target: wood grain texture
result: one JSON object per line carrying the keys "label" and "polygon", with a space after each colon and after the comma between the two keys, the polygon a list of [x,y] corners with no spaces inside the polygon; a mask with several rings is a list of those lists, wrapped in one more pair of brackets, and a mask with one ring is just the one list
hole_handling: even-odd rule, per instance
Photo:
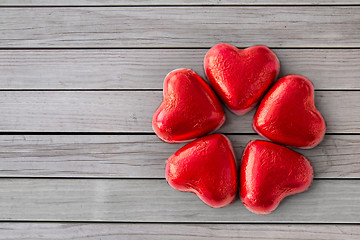
{"label": "wood grain texture", "polygon": [[151,47],[209,47],[220,42],[227,42],[242,47],[258,44],[266,44],[270,47],[360,47],[360,7],[263,7],[254,7],[152,7],[112,8],[108,7],[40,8],[2,8],[0,16],[0,48],[83,48],[116,47],[120,48]]}
{"label": "wood grain texture", "polygon": [[0,220],[75,221],[158,222],[229,222],[296,223],[360,223],[360,205],[358,200],[360,196],[359,180],[315,180],[307,192],[286,198],[275,212],[267,216],[257,215],[250,212],[238,201],[222,209],[213,209],[206,205],[193,194],[176,191],[169,186],[165,180],[132,180],[88,179],[49,179],[45,181],[41,179],[12,179],[2,178],[0,182]]}
{"label": "wood grain texture", "polygon": [[177,5],[175,6],[184,5],[219,5],[217,6],[226,5],[239,5],[241,6],[246,5],[292,5],[316,5],[314,6],[323,5],[355,5],[360,4],[360,0],[348,0],[344,1],[338,0],[312,0],[314,1],[307,0],[301,1],[297,0],[286,1],[288,0],[250,0],[252,1],[244,0],[178,0],[174,1],[164,0],[134,0],[130,1],[122,0],[78,0],[75,2],[72,0],[16,0],[0,0],[0,6],[129,6],[146,5],[150,6],[163,5]]}
{"label": "wood grain texture", "polygon": [[[162,99],[162,91],[124,91],[120,92],[116,91],[107,92],[101,91],[68,91],[64,92],[58,91],[2,91],[0,95],[0,113],[0,132],[124,132],[145,132],[152,133],[151,122],[152,116]],[[359,91],[322,91],[314,93],[317,107],[323,115],[327,123],[327,133],[360,133],[359,119],[360,111]],[[252,133],[252,119],[254,111],[241,117],[227,112],[227,121],[219,131],[225,133]]]}
{"label": "wood grain texture", "polygon": [[[129,89],[162,89],[163,80],[167,73],[177,68],[192,68],[203,77],[205,77],[202,65],[207,49],[139,49],[127,50],[103,49],[99,50],[12,50],[0,51],[0,89],[7,89]],[[274,49],[281,62],[281,76],[294,73],[303,75],[311,79],[316,89],[360,89],[360,49]]]}
{"label": "wood grain texture", "polygon": [[62,239],[75,240],[116,240],[124,238],[134,240],[158,240],[169,239],[186,240],[190,239],[197,240],[217,239],[215,240],[230,239],[239,239],[264,240],[277,239],[300,240],[344,240],[342,239],[354,240],[360,238],[360,226],[352,225],[343,225],[339,224],[333,225],[320,224],[322,225],[298,224],[273,224],[269,225],[261,224],[165,224],[118,224],[111,223],[103,224],[99,223],[95,224],[91,223],[79,224],[69,223],[65,224],[55,223],[0,223],[0,240],[58,240]]}
{"label": "wood grain texture", "polygon": [[[313,1],[259,0],[244,1],[228,0],[136,0],[132,1],[116,0],[49,0],[0,0],[0,91],[0,132],[0,240],[43,239],[143,239],[360,239],[360,200],[360,166],[359,159],[360,135],[346,135],[350,133],[360,134],[360,92],[338,90],[360,90],[360,0],[317,0]],[[205,205],[193,194],[174,191],[163,178],[165,159],[184,144],[166,145],[154,135],[126,135],[126,133],[151,133],[151,116],[161,101],[163,77],[172,69],[182,67],[193,68],[203,76],[202,60],[208,48],[219,42],[227,42],[242,48],[262,43],[274,48],[281,61],[281,75],[292,73],[301,74],[311,79],[316,87],[316,103],[326,119],[329,133],[343,134],[327,135],[317,148],[310,150],[298,150],[310,159],[315,169],[316,179],[308,192],[284,199],[276,212],[267,216],[254,215],[238,201],[223,209],[213,209]],[[237,117],[227,112],[228,120],[220,132],[231,133],[252,133],[251,124],[253,112],[243,117]],[[230,135],[238,160],[246,143],[252,139],[260,139],[258,135]],[[71,135],[72,132],[115,133],[120,135]],[[11,135],[12,132],[38,132],[39,135]],[[9,91],[5,90],[41,90],[37,91]],[[56,135],[67,131],[70,135]],[[57,221],[48,224],[40,221]]]}
{"label": "wood grain texture", "polygon": [[[165,166],[166,159],[185,144],[165,144],[155,136],[103,135],[14,135],[0,135],[0,177],[48,177],[124,178],[164,178]],[[336,136],[327,135],[319,146],[311,150],[295,150],[309,158],[314,168],[316,178],[360,178],[360,135],[349,136],[345,135]],[[252,135],[228,136],[232,143],[239,163],[241,159],[243,149],[250,140],[263,138]]]}

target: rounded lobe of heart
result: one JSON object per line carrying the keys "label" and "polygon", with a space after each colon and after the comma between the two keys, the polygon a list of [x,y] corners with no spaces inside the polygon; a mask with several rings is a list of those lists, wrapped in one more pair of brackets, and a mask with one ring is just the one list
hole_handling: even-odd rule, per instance
{"label": "rounded lobe of heart", "polygon": [[299,193],[307,190],[311,184],[313,179],[313,169],[309,160],[302,155],[285,147],[270,142],[258,140],[254,140],[249,142],[244,151],[241,164],[240,175],[240,196],[243,203],[249,210],[257,214],[268,214],[275,210],[283,199],[287,196]]}
{"label": "rounded lobe of heart", "polygon": [[277,143],[300,148],[313,148],[321,142],[326,132],[326,125],[322,116],[315,106],[314,99],[314,91],[313,86],[307,78],[297,75],[289,75],[280,79],[269,91],[262,100],[254,117],[253,124],[254,130],[262,136]]}
{"label": "rounded lobe of heart", "polygon": [[267,90],[275,80],[280,70],[280,64],[278,59],[274,53],[268,48],[260,45],[241,50],[229,44],[222,43],[214,46],[208,51],[204,59],[204,69],[207,77],[211,85],[229,109],[236,114],[244,114],[250,111],[261,99]]}
{"label": "rounded lobe of heart", "polygon": [[219,208],[228,205],[234,201],[238,190],[238,182],[237,165],[234,153],[230,142],[223,134],[214,134],[197,139],[180,149],[167,160],[165,174],[168,182],[173,188],[181,191],[194,193],[206,204],[214,208]]}
{"label": "rounded lobe of heart", "polygon": [[179,69],[171,72],[167,75],[164,81],[163,100],[161,104],[153,116],[152,125],[154,131],[161,140],[170,143],[174,143],[187,141],[199,137],[216,130],[222,126],[225,121],[225,114],[220,102],[215,94],[207,83],[198,75],[193,70],[187,69]]}

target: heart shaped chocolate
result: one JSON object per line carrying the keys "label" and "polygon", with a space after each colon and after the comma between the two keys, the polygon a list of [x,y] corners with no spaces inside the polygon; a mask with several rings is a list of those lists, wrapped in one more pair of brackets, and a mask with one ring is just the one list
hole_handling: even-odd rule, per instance
{"label": "heart shaped chocolate", "polygon": [[284,197],[302,192],[308,189],[312,182],[313,176],[313,170],[309,160],[302,155],[295,152],[285,147],[266,141],[255,140],[248,143],[244,151],[241,164],[240,177],[240,194],[243,204],[251,211],[258,214],[268,214],[275,210]]}
{"label": "heart shaped chocolate", "polygon": [[214,46],[208,51],[204,59],[204,67],[207,78],[214,89],[222,100],[231,111],[237,114],[244,114],[251,110],[260,100],[267,90],[277,77],[280,69],[280,64],[278,59],[274,53],[265,46],[255,46],[241,50],[229,44],[222,43]]}
{"label": "heart shaped chocolate", "polygon": [[269,91],[262,100],[253,120],[253,127],[256,132],[268,139],[281,144],[302,148],[312,148],[319,144],[323,138],[326,130],[326,125],[322,116],[316,108],[314,102],[314,90],[312,84],[307,78],[297,75],[289,75],[280,79]]}
{"label": "heart shaped chocolate", "polygon": [[223,134],[214,134],[197,139],[180,149],[167,160],[166,169],[166,178],[169,184],[174,188],[180,191],[195,193],[203,202],[212,207],[217,208],[223,207],[233,202],[236,196],[238,188],[238,181],[237,166],[233,150],[230,142]]}
{"label": "heart shaped chocolate", "polygon": [[225,121],[225,115],[220,102],[215,94],[207,83],[198,75],[193,70],[187,69],[179,69],[171,72],[167,75],[164,81],[163,101],[155,113],[152,120],[152,125],[153,129],[159,138],[168,143],[183,142],[206,134],[220,128]]}

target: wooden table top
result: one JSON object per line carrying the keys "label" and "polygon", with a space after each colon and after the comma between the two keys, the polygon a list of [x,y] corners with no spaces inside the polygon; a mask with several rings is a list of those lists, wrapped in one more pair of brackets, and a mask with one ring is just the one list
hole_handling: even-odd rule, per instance
{"label": "wooden table top", "polygon": [[[360,101],[360,0],[319,0],[314,1],[256,0],[249,1],[221,0],[137,0],[133,1],[99,0],[0,0],[0,240],[45,239],[250,239],[360,239]],[[307,192],[286,198],[275,212],[266,216],[255,215],[247,210],[239,200],[222,209],[212,209],[201,202],[194,194],[178,192],[169,186],[164,177],[165,160],[184,144],[166,144],[159,140],[151,129],[151,117],[161,101],[163,79],[168,72],[177,68],[191,68],[204,77],[202,66],[203,57],[210,47],[221,42],[226,42],[241,48],[263,43],[273,49],[281,61],[281,76],[293,73],[307,76],[314,83],[316,104],[327,122],[327,134],[319,146],[310,150],[296,150],[310,159],[315,171],[314,182]],[[253,139],[262,139],[250,128],[254,111],[244,116],[236,116],[227,111],[227,122],[218,132],[224,133],[231,139],[238,161],[246,144]]]}

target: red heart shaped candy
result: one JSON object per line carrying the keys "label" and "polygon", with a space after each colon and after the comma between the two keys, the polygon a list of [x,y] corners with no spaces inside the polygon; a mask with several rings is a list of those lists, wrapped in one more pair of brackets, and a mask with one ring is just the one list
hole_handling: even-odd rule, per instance
{"label": "red heart shaped candy", "polygon": [[233,202],[236,196],[238,187],[237,166],[231,143],[223,134],[214,134],[197,139],[180,149],[167,160],[166,169],[166,178],[169,184],[174,188],[181,191],[194,193],[205,203],[212,207],[217,208],[223,207]]}
{"label": "red heart shaped candy", "polygon": [[237,114],[244,114],[251,110],[260,100],[267,90],[277,77],[280,69],[280,64],[278,58],[270,49],[265,46],[255,46],[242,50],[228,44],[222,43],[214,46],[208,51],[204,59],[204,67],[206,75],[214,89],[223,101],[231,111]]}
{"label": "red heart shaped candy", "polygon": [[312,148],[319,144],[323,138],[326,130],[325,122],[322,116],[316,108],[314,102],[314,90],[312,84],[307,78],[297,75],[289,75],[280,79],[269,91],[262,100],[258,109],[254,117],[253,126],[255,131],[264,137],[281,144],[302,148]]}
{"label": "red heart shaped candy", "polygon": [[152,122],[153,129],[160,139],[168,143],[183,142],[206,134],[220,128],[225,121],[225,115],[220,102],[208,84],[198,75],[193,70],[187,69],[179,69],[171,72],[167,75],[164,81],[163,100],[160,106],[156,111],[153,117]]}
{"label": "red heart shaped candy", "polygon": [[255,140],[249,142],[244,151],[241,164],[240,177],[240,194],[243,204],[251,211],[258,214],[268,214],[275,210],[284,197],[302,192],[308,189],[312,182],[313,176],[313,170],[309,160],[302,155],[295,152],[285,147],[266,141]]}

